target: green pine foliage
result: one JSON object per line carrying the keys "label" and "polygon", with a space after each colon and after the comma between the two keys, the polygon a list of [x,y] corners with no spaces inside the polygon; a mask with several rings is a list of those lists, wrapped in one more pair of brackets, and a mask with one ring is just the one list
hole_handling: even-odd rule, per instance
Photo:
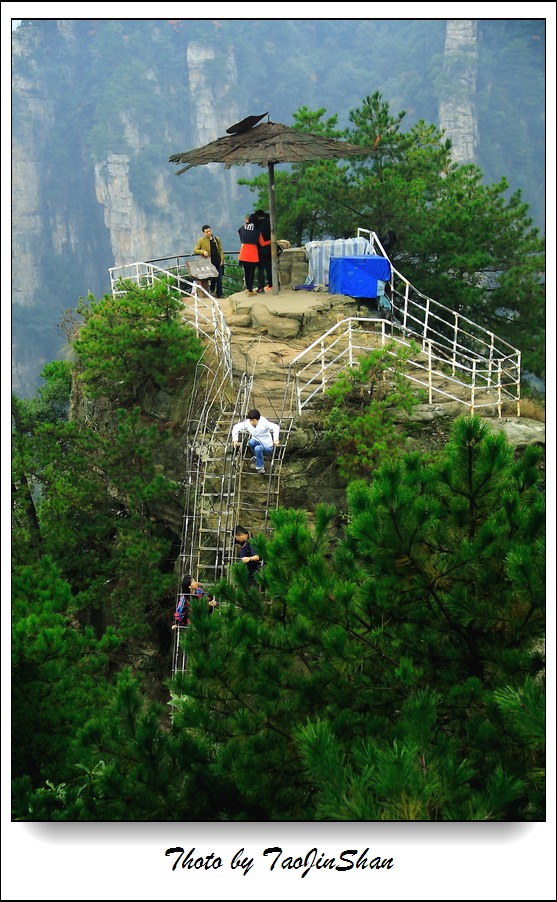
{"label": "green pine foliage", "polygon": [[12,529],[17,538],[13,546],[13,560],[35,558],[44,548],[36,511],[35,498],[37,492],[39,464],[37,450],[32,436],[39,429],[45,429],[67,418],[71,386],[71,365],[65,361],[55,361],[44,366],[43,373],[46,383],[32,400],[23,401],[12,395]]}
{"label": "green pine foliage", "polygon": [[173,598],[175,541],[157,515],[161,507],[180,504],[180,488],[162,472],[159,460],[169,439],[169,432],[142,420],[136,406],[131,410],[119,409],[113,429],[102,434],[77,421],[38,424],[27,434],[18,434],[24,453],[13,456],[20,473],[14,477],[14,519],[18,540],[14,546],[14,560],[23,563],[42,554],[50,555],[70,585],[84,614],[102,630],[107,623],[117,626],[123,637],[138,639],[149,636]]}
{"label": "green pine foliage", "polygon": [[504,438],[492,436],[479,418],[458,419],[443,461],[425,464],[415,454],[382,466],[372,484],[354,483],[349,491],[349,523],[345,540],[332,541],[333,511],[321,507],[312,528],[303,512],[277,512],[273,540],[259,543],[266,562],[262,576],[263,594],[240,585],[221,590],[229,605],[217,618],[198,613],[190,634],[191,670],[182,688],[186,698],[177,703],[176,728],[193,728],[214,740],[215,774],[232,778],[248,808],[257,802],[271,819],[543,819],[543,502],[536,485],[537,450],[532,449],[516,462]]}
{"label": "green pine foliage", "polygon": [[[529,448],[519,459],[477,419],[459,419],[444,455],[432,463],[417,455],[401,456],[393,417],[413,401],[376,356],[339,381],[330,395],[329,426],[345,476],[362,478],[349,487],[346,529],[333,508],[273,513],[273,535],[258,546],[266,562],[257,589],[248,587],[244,565],[236,567],[233,583],[216,587],[220,605],[211,617],[204,604],[195,605],[187,638],[189,671],[171,685],[172,725],[162,705],[148,702],[138,648],[165,644],[169,605],[174,602],[176,539],[163,524],[160,510],[183,505],[181,489],[163,474],[169,436],[140,407],[146,396],[187,384],[203,349],[181,317],[179,298],[171,282],[141,288],[123,283],[121,297],[80,300],[78,315],[83,322],[72,344],[76,362],[58,361],[44,368],[45,386],[30,402],[13,398],[12,470],[13,530],[13,741],[14,817],[24,820],[541,820],[544,816],[544,518],[537,451]],[[319,161],[276,171],[279,234],[299,244],[315,238],[354,234],[358,226],[397,232],[394,263],[417,287],[523,348],[526,366],[543,374],[543,246],[519,192],[512,193],[493,163],[494,183],[486,185],[478,167],[452,165],[450,144],[434,125],[390,110],[377,91],[348,113],[348,127],[339,131],[337,117],[303,107],[294,116],[296,128],[370,146],[379,138],[376,154],[357,162]],[[159,116],[161,96],[177,111],[188,94],[156,60],[182,47],[183,30],[194,28],[196,39],[217,36],[223,50],[229,24],[161,20],[145,45],[143,23],[91,20],[76,26],[73,49],[45,19],[27,25],[51,33],[49,76],[60,114],[79,118],[93,159],[130,151],[121,107]],[[340,85],[329,66],[341,26],[312,23],[311,43],[321,51],[321,69],[304,54],[296,62],[317,99],[324,78]],[[130,183],[137,201],[153,212],[152,179],[162,159],[159,140],[130,162]],[[509,120],[482,108],[506,161],[544,140],[541,118],[532,140],[504,140]],[[67,106],[71,66],[61,73],[51,61],[74,52],[85,75],[75,103]],[[443,23],[433,30],[410,22],[412,54],[422,55],[434,31],[441,48]],[[365,19],[349,37],[368,49],[385,25]],[[524,67],[515,65],[519,40],[507,51],[505,86],[524,81]],[[69,409],[72,377],[82,387],[83,416]],[[76,143],[52,135],[60,159],[73,160]],[[60,269],[56,297],[72,280],[51,254],[44,270]],[[259,206],[267,205],[266,176],[245,183],[260,191]],[[273,64],[274,97],[284,103],[283,81]],[[397,63],[406,82],[417,77],[405,58]],[[525,81],[533,103],[539,94],[538,80]],[[22,60],[27,75],[35,76],[36,61]],[[492,76],[485,66],[480,75],[491,92]],[[292,58],[278,62],[291,79]]]}
{"label": "green pine foliage", "polygon": [[45,779],[55,772],[59,780],[69,776],[73,771],[68,750],[77,730],[107,700],[109,653],[119,645],[114,631],[108,629],[100,640],[95,637],[91,627],[81,628],[76,618],[78,607],[71,589],[50,557],[45,555],[35,564],[15,566],[12,577],[12,777],[19,785],[18,796],[22,788]]}
{"label": "green pine foliage", "polygon": [[493,435],[479,417],[457,419],[444,456],[429,462],[414,453],[382,464],[373,480],[350,484],[348,524],[340,535],[333,507],[320,505],[311,523],[306,512],[280,509],[273,514],[273,538],[256,537],[256,545],[265,562],[257,587],[248,586],[245,566],[236,564],[233,582],[217,586],[218,609],[210,616],[204,602],[194,603],[186,641],[189,668],[173,682],[171,731],[162,728],[125,676],[120,683],[115,709],[98,717],[77,734],[72,756],[83,766],[68,784],[44,786],[28,803],[59,818],[72,817],[187,820],[289,820],[539,820],[544,818],[544,668],[543,501],[537,485],[539,454],[533,447],[516,460],[504,437]]}
{"label": "green pine foliage", "polygon": [[[137,663],[143,647],[150,649],[160,643],[160,625],[174,599],[176,541],[160,515],[161,508],[184,506],[180,488],[165,475],[162,465],[171,434],[144,414],[137,406],[122,408],[96,420],[74,415],[69,419],[71,378],[77,366],[57,361],[42,371],[47,384],[32,401],[12,399],[12,446],[14,715],[14,811],[26,818],[30,795],[46,778],[55,787],[75,772],[69,741],[94,714],[102,711],[112,696],[112,678],[124,662]],[[186,351],[171,355],[174,339],[168,344],[167,317],[160,318],[158,334],[153,319],[146,317],[151,341],[175,360],[174,372],[188,374],[193,347],[189,330],[181,330]],[[113,307],[100,305],[94,314],[99,335],[103,330],[100,320],[113,317]],[[152,375],[138,369],[135,375],[143,385]],[[130,331],[127,344],[137,339],[138,328]],[[143,663],[143,676],[149,680],[151,674]],[[122,337],[120,351],[126,353]]]}
{"label": "green pine foliage", "polygon": [[171,433],[147,417],[133,400],[140,390],[158,390],[180,379],[182,388],[189,380],[203,349],[195,333],[181,320],[179,298],[169,283],[143,288],[132,287],[117,299],[79,301],[78,314],[84,319],[72,343],[78,359],[71,367],[86,395],[106,409],[107,399],[125,405],[93,420],[75,415],[69,420],[70,364],[52,364],[43,371],[46,384],[35,401],[13,400],[13,462],[14,520],[21,540],[15,544],[15,555],[23,562],[42,553],[50,554],[78,597],[80,605],[101,632],[108,622],[118,627],[123,636],[146,637],[152,633],[173,595],[175,540],[158,514],[162,506],[184,507],[179,487],[165,475],[162,464]]}
{"label": "green pine foliage", "polygon": [[102,473],[98,466],[103,441],[96,432],[73,421],[61,421],[55,424],[37,425],[27,437],[28,444],[32,446],[32,478],[37,487],[37,500],[36,509],[44,551],[52,556],[76,592],[82,591],[93,580],[101,578],[105,571],[106,548],[110,545],[113,531],[113,516],[117,507],[112,501]]}
{"label": "green pine foliage", "polygon": [[418,403],[419,397],[414,393],[411,383],[400,373],[411,351],[389,346],[382,350],[377,350],[359,361],[357,365],[341,372],[331,387],[326,390],[325,437],[330,443],[331,451],[340,473],[349,478],[371,476],[382,462],[395,452],[402,449],[406,435],[398,423],[404,413],[408,413]]}
{"label": "green pine foliage", "polygon": [[[21,425],[27,429],[40,423],[55,423],[68,417],[72,378],[72,370],[70,362],[66,360],[56,360],[44,365],[41,375],[46,381],[44,385],[40,387],[35,397],[19,404],[19,415],[23,418]],[[18,400],[14,398],[14,403],[18,406]]]}
{"label": "green pine foliage", "polygon": [[211,753],[210,742],[202,737],[195,736],[191,730],[172,730],[161,728],[162,706],[146,700],[138,680],[126,666],[117,677],[114,690],[106,705],[94,714],[82,729],[77,731],[71,744],[72,759],[77,762],[70,777],[59,784],[50,780],[32,794],[25,786],[17,787],[27,809],[29,820],[128,821],[145,821],[206,820],[208,811],[217,810],[228,793],[236,799],[233,787],[227,787],[225,781],[216,781],[207,766],[207,759]]}
{"label": "green pine foliage", "polygon": [[187,326],[180,317],[181,303],[179,292],[173,288],[171,280],[158,280],[152,287],[139,288],[131,283],[122,283],[124,293],[116,297],[105,295],[99,302],[90,294],[85,302],[80,298],[79,312],[85,321],[73,345],[80,364],[80,380],[87,395],[94,398],[104,397],[114,404],[129,404],[134,402],[142,385],[158,389],[166,387],[180,378],[185,378],[202,356],[202,346],[194,330]]}

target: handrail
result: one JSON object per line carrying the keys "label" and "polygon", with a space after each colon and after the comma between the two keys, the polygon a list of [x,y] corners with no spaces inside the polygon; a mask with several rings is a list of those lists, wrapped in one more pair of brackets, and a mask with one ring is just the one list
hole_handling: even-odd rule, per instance
{"label": "handrail", "polygon": [[[188,273],[182,273],[182,268],[178,263],[175,271],[164,269],[151,262],[137,262],[109,269],[112,294],[115,298],[126,293],[125,283],[130,281],[141,286],[152,286],[158,280],[165,278],[175,279],[175,286],[180,293],[184,302],[184,316],[193,326],[198,334],[202,335],[212,342],[216,352],[223,360],[230,381],[232,381],[232,362],[230,344],[231,333],[219,303],[203,286],[191,278]],[[183,258],[175,257],[174,260],[178,261]],[[166,260],[171,258],[160,258]]]}
{"label": "handrail", "polygon": [[[269,512],[278,503],[281,465],[296,406],[299,415],[315,396],[323,394],[341,370],[354,367],[362,356],[380,348],[396,359],[398,346],[408,349],[404,368],[389,367],[426,391],[430,405],[437,396],[466,406],[471,413],[483,407],[496,407],[500,419],[505,401],[514,401],[520,416],[520,352],[505,341],[415,289],[391,264],[390,295],[390,318],[348,317],[335,324],[288,363],[280,418],[283,443],[273,453],[263,509],[263,527],[266,532]],[[246,412],[256,371],[243,373],[233,403],[226,405],[227,387],[233,385],[231,334],[218,300],[188,274],[187,260],[195,255],[185,254],[109,268],[113,297],[125,293],[126,280],[141,285],[154,285],[157,279],[172,279],[184,302],[184,316],[209,342],[206,351],[213,347],[216,361],[198,363],[190,399],[186,448],[185,497],[181,537],[179,581],[187,571],[196,575],[210,571],[215,582],[231,570],[228,565],[234,560],[232,524],[238,521],[238,513],[247,511],[250,502],[241,499],[243,457],[234,460],[229,440],[231,426]],[[175,631],[173,654],[173,675],[187,668],[187,653],[180,626]],[[368,232],[371,250],[387,257],[377,234],[360,228],[357,233]],[[201,560],[210,551],[211,561]],[[210,535],[210,547],[203,542]]]}
{"label": "handrail", "polygon": [[[439,343],[447,342],[450,347],[450,333],[454,334],[452,340],[455,351],[458,346],[472,353],[469,343],[458,342],[458,335],[468,336],[474,342],[486,349],[487,354],[482,354],[479,350],[475,352],[476,359],[493,356],[494,350],[499,350],[497,357],[513,357],[521,352],[504,340],[494,335],[494,333],[479,326],[470,319],[422,293],[411,284],[393,265],[389,259],[391,266],[391,302],[395,316],[402,319],[400,324],[409,330],[408,319],[416,323],[422,328],[415,331],[426,341],[429,332],[435,334]],[[367,229],[358,228],[358,237],[364,235],[368,237],[372,254],[378,249],[381,256],[388,258],[376,233]],[[434,319],[444,326],[448,328],[448,336],[429,325],[429,319]],[[402,293],[394,284],[400,283],[405,286]],[[461,323],[466,323],[468,328],[462,328]],[[418,299],[422,299],[424,303],[420,304]],[[421,317],[420,312],[426,316]]]}
{"label": "handrail", "polygon": [[[318,394],[323,392],[339,370],[346,366],[353,366],[364,350],[369,353],[375,345],[361,347],[355,338],[362,323],[370,323],[373,329],[381,329],[381,346],[385,348],[387,332],[391,343],[412,347],[416,341],[421,347],[406,364],[417,370],[424,369],[429,372],[426,382],[403,371],[405,377],[426,388],[430,399],[437,394],[465,404],[472,412],[480,407],[496,406],[500,418],[504,401],[514,401],[520,416],[520,384],[521,354],[517,349],[467,318],[415,289],[391,264],[390,295],[391,310],[388,319],[347,318],[333,326],[290,362],[284,396],[295,400],[299,413]],[[167,277],[174,278],[185,302],[184,309],[197,332],[211,339],[232,383],[231,334],[218,301],[199,284],[184,274],[185,262],[194,255],[176,255],[109,269],[113,295],[124,292],[118,285],[127,279],[140,284],[153,284],[156,278]],[[386,255],[376,232],[359,228],[358,235],[367,234],[371,250]],[[459,397],[435,384],[434,377],[459,387]],[[477,392],[491,391],[491,399],[478,401]],[[320,350],[313,358],[309,356],[319,345]],[[319,368],[303,381],[311,368]],[[167,269],[155,264],[170,263]],[[340,330],[346,323],[346,332]]]}
{"label": "handrail", "polygon": [[[448,360],[432,339],[425,339],[421,348],[417,347],[413,338],[404,327],[385,319],[366,317],[349,317],[339,321],[289,362],[288,380],[295,397],[299,415],[313,398],[323,393],[341,370],[354,366],[359,358],[381,346],[390,356],[397,356],[396,346],[404,346],[413,352],[405,361],[405,368],[397,371],[406,378],[427,390],[430,405],[435,395],[466,405],[471,413],[480,408],[494,406],[502,417],[502,405],[506,400],[516,403],[519,416],[520,392],[520,353],[499,358],[480,359],[474,354],[459,353],[459,359]],[[419,378],[415,371],[427,373],[427,378]]]}

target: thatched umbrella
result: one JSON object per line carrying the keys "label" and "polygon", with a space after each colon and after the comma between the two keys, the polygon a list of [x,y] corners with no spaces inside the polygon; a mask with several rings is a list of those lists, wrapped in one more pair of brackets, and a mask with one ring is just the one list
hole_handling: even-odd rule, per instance
{"label": "thatched umbrella", "polygon": [[279,291],[277,265],[274,166],[278,163],[292,163],[331,159],[338,159],[355,156],[366,156],[375,151],[375,147],[367,148],[319,135],[310,134],[273,122],[257,124],[267,113],[260,116],[250,116],[228,129],[226,135],[200,148],[170,156],[169,162],[187,164],[176,172],[177,176],[193,167],[213,162],[222,162],[227,169],[234,165],[255,164],[268,167],[268,185],[271,234],[271,250],[273,293],[277,295]]}

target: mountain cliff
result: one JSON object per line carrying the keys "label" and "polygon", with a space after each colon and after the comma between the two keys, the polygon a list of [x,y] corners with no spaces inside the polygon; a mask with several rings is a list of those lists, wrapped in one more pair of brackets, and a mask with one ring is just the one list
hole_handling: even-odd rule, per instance
{"label": "mountain cliff", "polygon": [[447,26],[444,62],[445,90],[440,99],[439,110],[440,127],[450,136],[453,143],[453,161],[460,163],[477,163],[478,128],[475,101],[477,85],[478,51],[477,36],[477,22],[473,20],[447,20]]}
{"label": "mountain cliff", "polygon": [[[20,397],[34,394],[43,364],[64,354],[63,337],[57,326],[64,312],[90,290],[96,297],[109,290],[108,268],[129,262],[191,252],[204,222],[210,223],[231,253],[238,248],[236,227],[253,202],[248,188],[237,185],[238,177],[253,178],[255,166],[229,171],[213,163],[176,180],[168,156],[212,141],[245,115],[270,111],[272,119],[289,123],[297,106],[326,107],[345,126],[349,108],[378,86],[396,109],[406,107],[409,123],[420,118],[443,123],[459,149],[464,132],[474,136],[469,150],[491,178],[508,174],[512,188],[523,187],[539,218],[541,214],[539,172],[543,170],[543,20],[492,23],[469,24],[455,45],[452,21],[335,20],[329,22],[264,20],[23,20],[12,37],[12,212],[13,389]],[[510,50],[521,58],[520,74],[497,64],[509,59]],[[462,58],[462,38],[466,45],[465,72],[478,71],[471,79],[449,63]],[[525,143],[504,139],[512,127],[529,137]],[[495,131],[491,126],[494,107],[503,124]],[[518,115],[515,100],[522,90],[526,100]],[[538,173],[530,183],[527,172]]]}

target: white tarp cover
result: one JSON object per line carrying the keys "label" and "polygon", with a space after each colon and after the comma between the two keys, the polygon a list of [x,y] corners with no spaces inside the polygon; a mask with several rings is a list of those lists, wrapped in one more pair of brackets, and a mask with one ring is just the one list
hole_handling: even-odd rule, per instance
{"label": "white tarp cover", "polygon": [[359,237],[358,238],[336,239],[308,242],[305,246],[306,253],[308,258],[308,276],[305,284],[322,285],[329,285],[329,262],[331,257],[341,257],[363,255],[369,253],[370,243],[367,238]]}

